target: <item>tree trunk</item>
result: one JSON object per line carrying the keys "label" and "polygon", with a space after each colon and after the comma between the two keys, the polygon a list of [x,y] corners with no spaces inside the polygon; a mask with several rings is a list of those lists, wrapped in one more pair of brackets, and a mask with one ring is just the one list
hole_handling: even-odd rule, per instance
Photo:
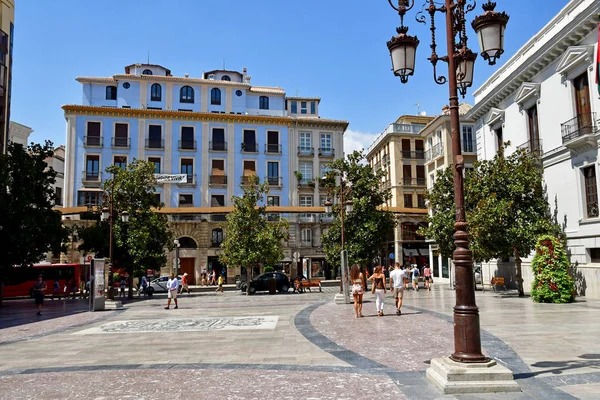
{"label": "tree trunk", "polygon": [[524,291],[523,285],[522,270],[522,264],[519,252],[516,248],[517,247],[513,247],[514,255],[516,266],[516,274],[515,279],[517,283],[519,296],[521,297],[525,296]]}

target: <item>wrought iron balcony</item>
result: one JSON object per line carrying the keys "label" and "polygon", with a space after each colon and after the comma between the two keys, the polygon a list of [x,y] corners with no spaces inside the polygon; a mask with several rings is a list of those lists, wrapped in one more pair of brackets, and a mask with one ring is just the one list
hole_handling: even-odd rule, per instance
{"label": "wrought iron balcony", "polygon": [[321,213],[319,217],[321,223],[332,223],[334,219],[333,214],[331,213],[329,214],[325,213]]}
{"label": "wrought iron balcony", "polygon": [[209,150],[212,151],[227,151],[227,142],[214,141],[210,141],[209,144]]}
{"label": "wrought iron balcony", "polygon": [[187,181],[178,183],[178,185],[185,185],[192,186],[196,185],[196,174],[187,174],[186,180]]}
{"label": "wrought iron balcony", "polygon": [[258,153],[258,144],[256,143],[241,143],[241,151],[245,153]]}
{"label": "wrought iron balcony", "polygon": [[315,187],[315,183],[314,179],[308,178],[304,178],[298,181],[298,188],[302,188],[307,189],[307,188],[314,189]]}
{"label": "wrought iron balcony", "polygon": [[535,139],[531,140],[530,138],[530,140],[518,146],[517,145],[517,150],[525,149],[527,153],[532,153],[541,156],[543,153],[542,143],[542,139]]}
{"label": "wrought iron balcony", "polygon": [[298,156],[302,156],[313,157],[314,155],[314,148],[312,147],[305,147],[299,146],[298,149],[298,153],[297,151]]}
{"label": "wrought iron balcony", "polygon": [[317,221],[317,219],[316,214],[304,213],[302,214],[298,214],[297,221],[300,223],[316,223]]}
{"label": "wrought iron balcony", "polygon": [[211,214],[210,217],[210,221],[213,222],[222,222],[226,221],[226,215],[224,214]]}
{"label": "wrought iron balcony", "polygon": [[112,137],[111,144],[112,147],[125,148],[129,148],[130,146],[130,138],[126,137]]}
{"label": "wrought iron balcony", "polygon": [[414,178],[408,177],[410,178],[404,178],[402,181],[402,186],[409,187],[422,186],[426,186],[426,178]]}
{"label": "wrought iron balcony", "polygon": [[178,149],[181,150],[196,150],[196,141],[194,140],[179,140],[178,145]]}
{"label": "wrought iron balcony", "polygon": [[423,150],[409,151],[403,150],[402,153],[402,158],[407,159],[414,159],[421,160],[425,159],[425,154]]}
{"label": "wrought iron balcony", "polygon": [[595,135],[598,131],[598,126],[596,120],[596,112],[592,113],[580,114],[574,118],[562,124],[561,123],[562,144],[571,150],[578,151],[585,151],[597,147],[597,139]]}
{"label": "wrought iron balcony", "polygon": [[246,185],[250,183],[250,180],[251,178],[256,179],[257,183],[259,183],[259,180],[257,176],[255,175],[243,175],[245,176],[241,176],[240,181],[242,185]]}
{"label": "wrought iron balcony", "polygon": [[443,151],[444,151],[442,143],[438,143],[425,152],[425,159],[426,161],[430,161],[434,160],[443,155]]}
{"label": "wrought iron balcony", "polygon": [[300,247],[305,247],[303,248],[309,247],[313,247],[312,240],[308,240],[302,239],[300,242]]}
{"label": "wrought iron balcony", "polygon": [[281,186],[283,181],[282,177],[276,177],[270,176],[265,178],[269,186]]}
{"label": "wrought iron balcony", "polygon": [[91,171],[83,171],[82,174],[82,182],[87,183],[100,183],[102,179],[102,172],[100,171],[93,170]]}
{"label": "wrought iron balcony", "polygon": [[586,204],[587,214],[587,218],[596,218],[600,216],[599,209],[599,204],[596,200],[596,202],[589,202]]}
{"label": "wrought iron balcony", "polygon": [[320,148],[318,149],[319,153],[319,156],[324,157],[333,157],[335,156],[335,152],[333,148]]}
{"label": "wrought iron balcony", "polygon": [[227,176],[225,175],[210,175],[209,178],[209,185],[216,186],[223,185],[227,185]]}
{"label": "wrought iron balcony", "polygon": [[265,154],[281,154],[282,152],[282,145],[280,144],[265,144]]}
{"label": "wrought iron balcony", "polygon": [[267,213],[266,217],[268,222],[276,222],[281,220],[280,214],[276,213]]}
{"label": "wrought iron balcony", "polygon": [[84,136],[84,146],[87,147],[102,147],[103,145],[103,138],[99,136]]}
{"label": "wrought iron balcony", "polygon": [[160,139],[146,139],[146,148],[151,149],[164,149],[164,140]]}

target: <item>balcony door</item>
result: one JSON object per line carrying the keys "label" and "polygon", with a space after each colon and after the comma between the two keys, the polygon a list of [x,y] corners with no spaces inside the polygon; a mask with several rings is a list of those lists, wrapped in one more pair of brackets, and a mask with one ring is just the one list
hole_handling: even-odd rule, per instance
{"label": "balcony door", "polygon": [[575,96],[577,116],[578,126],[578,131],[583,134],[588,133],[592,133],[592,117],[590,99],[588,75],[586,71],[583,74],[573,80],[573,84],[575,89]]}
{"label": "balcony door", "polygon": [[213,128],[212,133],[212,150],[223,151],[227,150],[226,149],[225,140],[225,130],[222,128]]}
{"label": "balcony door", "polygon": [[529,130],[529,148],[531,152],[539,152],[541,149],[541,145],[539,137],[539,131],[538,114],[537,105],[535,105],[527,110]]}

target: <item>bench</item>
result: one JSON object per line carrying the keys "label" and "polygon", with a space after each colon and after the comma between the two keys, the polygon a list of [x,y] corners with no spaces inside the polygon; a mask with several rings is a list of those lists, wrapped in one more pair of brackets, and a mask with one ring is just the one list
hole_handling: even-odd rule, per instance
{"label": "bench", "polygon": [[[319,292],[322,292],[321,284],[320,280],[300,280],[302,281],[297,281],[299,291],[303,291],[305,289],[309,289],[307,290],[311,291],[310,287],[317,287],[319,288]],[[296,284],[293,289],[296,290]]]}
{"label": "bench", "polygon": [[493,288],[494,291],[496,291],[496,288],[499,287],[503,287],[506,292],[505,281],[506,280],[502,277],[493,277],[491,280],[491,284]]}

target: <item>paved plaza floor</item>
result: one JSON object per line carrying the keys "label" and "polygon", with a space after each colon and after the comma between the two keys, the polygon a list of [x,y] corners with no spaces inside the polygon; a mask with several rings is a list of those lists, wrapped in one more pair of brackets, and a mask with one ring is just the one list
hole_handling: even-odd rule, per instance
{"label": "paved plaza floor", "polygon": [[335,305],[332,299],[338,288],[324,288],[322,293],[289,294],[244,296],[238,292],[181,296],[179,309],[165,310],[166,298],[126,300],[123,308],[94,313],[86,312],[86,300],[47,300],[41,317],[36,316],[33,302],[28,300],[7,301],[0,311],[0,399],[389,399],[600,399],[600,301],[581,299],[570,305],[535,304],[528,298],[519,298],[512,292],[477,292],[477,302],[480,308],[483,352],[512,370],[523,392],[509,394],[443,395],[424,379],[431,358],[446,356],[453,351],[452,308],[455,300],[453,291],[438,284],[432,291],[406,292],[402,316],[393,313],[393,300],[388,293],[385,316],[377,318],[373,295],[365,293],[364,318],[355,319],[351,305]]}

